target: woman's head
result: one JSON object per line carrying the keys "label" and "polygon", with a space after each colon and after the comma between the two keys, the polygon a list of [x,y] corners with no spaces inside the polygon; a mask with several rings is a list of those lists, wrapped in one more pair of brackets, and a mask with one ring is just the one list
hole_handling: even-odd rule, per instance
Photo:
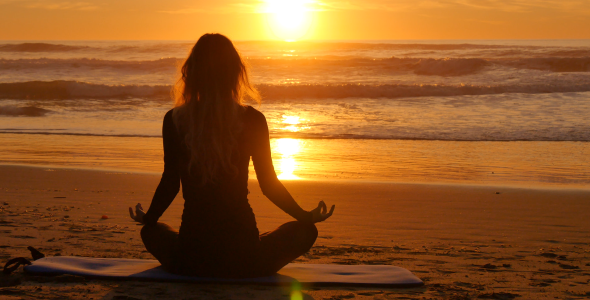
{"label": "woman's head", "polygon": [[176,106],[180,106],[191,102],[202,101],[227,101],[231,100],[240,105],[242,104],[245,96],[258,100],[258,95],[256,91],[249,82],[247,67],[231,41],[223,35],[219,34],[204,34],[196,43],[181,69],[181,77],[178,82],[176,93]]}
{"label": "woman's head", "polygon": [[176,107],[174,111],[174,119],[180,134],[184,137],[184,141],[191,153],[190,167],[193,172],[200,176],[203,184],[215,180],[223,173],[236,173],[237,169],[232,162],[232,155],[236,152],[237,136],[242,128],[239,116],[243,109],[244,98],[249,97],[259,102],[259,96],[255,88],[250,84],[246,65],[230,40],[221,34],[205,34],[197,41],[190,54],[180,69],[180,77],[175,88]]}

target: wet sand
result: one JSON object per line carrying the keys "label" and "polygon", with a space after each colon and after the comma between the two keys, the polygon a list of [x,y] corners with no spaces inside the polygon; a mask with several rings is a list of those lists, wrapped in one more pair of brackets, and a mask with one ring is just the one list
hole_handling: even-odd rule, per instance
{"label": "wet sand", "polygon": [[[302,181],[284,181],[287,187],[304,208],[311,209],[320,199],[337,206],[333,218],[318,225],[320,236],[313,249],[297,261],[303,263],[369,264],[391,264],[409,269],[426,283],[422,288],[392,290],[376,289],[302,287],[304,299],[549,299],[585,299],[590,297],[590,249],[588,213],[590,209],[590,191],[578,189],[531,189],[490,186],[406,184],[353,181]],[[0,258],[2,262],[17,256],[30,257],[25,246],[32,246],[49,256],[72,255],[99,257],[153,258],[144,249],[139,236],[140,227],[128,217],[127,207],[140,202],[147,208],[159,180],[158,176],[150,174],[30,167],[0,166]],[[288,299],[291,291],[279,287],[204,285],[169,283],[126,282],[103,280],[90,280],[74,276],[40,277],[23,274],[21,269],[12,275],[0,277],[0,298],[13,299],[55,298],[94,299],[145,299],[158,298],[191,299]],[[262,233],[290,219],[262,196],[256,183],[252,180],[250,199]],[[161,220],[175,226],[179,225],[183,202],[180,194]]]}
{"label": "wet sand", "polygon": [[[412,183],[428,183],[471,184],[527,187],[533,188],[550,186],[556,188],[590,188],[590,142],[500,141],[454,141],[354,139],[309,139],[271,138],[270,142],[275,169],[281,178],[286,179],[388,181]],[[117,170],[125,172],[148,172],[158,175],[163,169],[163,158],[162,139],[153,137],[78,136],[52,134],[18,134],[0,133],[0,164],[12,164]],[[254,168],[250,166],[250,177],[255,178]]]}

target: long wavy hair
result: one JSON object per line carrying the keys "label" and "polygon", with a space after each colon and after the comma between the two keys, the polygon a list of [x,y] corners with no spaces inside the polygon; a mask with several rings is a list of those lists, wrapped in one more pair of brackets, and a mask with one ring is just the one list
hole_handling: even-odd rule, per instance
{"label": "long wavy hair", "polygon": [[196,43],[180,70],[179,78],[174,88],[175,108],[173,112],[173,118],[179,132],[190,152],[189,172],[200,176],[202,184],[217,181],[221,174],[237,174],[237,168],[232,162],[232,157],[237,150],[237,137],[242,128],[240,115],[245,109],[244,102],[248,97],[260,103],[260,97],[256,89],[249,81],[247,65],[238,52],[229,38],[220,34],[203,34]]}

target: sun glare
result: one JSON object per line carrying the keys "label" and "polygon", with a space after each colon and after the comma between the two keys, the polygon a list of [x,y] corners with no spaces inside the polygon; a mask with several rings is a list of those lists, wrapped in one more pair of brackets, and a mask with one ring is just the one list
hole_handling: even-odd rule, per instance
{"label": "sun glare", "polygon": [[304,119],[300,119],[300,117],[298,116],[292,116],[285,115],[281,116],[283,117],[282,123],[285,124],[290,125],[282,128],[282,129],[287,131],[294,132],[298,132],[305,129],[309,129],[309,127],[303,126],[302,127],[301,121],[305,121]]}
{"label": "sun glare", "polygon": [[301,141],[297,139],[283,138],[283,139],[277,139],[276,150],[281,154],[281,158],[278,162],[276,167],[280,174],[278,176],[279,179],[289,179],[287,180],[299,179],[299,177],[294,174],[297,168],[297,163],[293,156],[299,152],[301,148]]}
{"label": "sun glare", "polygon": [[299,120],[300,118],[297,116],[291,116],[283,115],[283,119],[282,123],[290,124],[292,125],[296,125],[300,123]]}
{"label": "sun glare", "polygon": [[266,14],[268,26],[274,35],[279,39],[290,42],[299,40],[305,36],[310,30],[313,20],[311,11],[307,6],[312,3],[308,0],[266,0],[265,5],[263,10]]}

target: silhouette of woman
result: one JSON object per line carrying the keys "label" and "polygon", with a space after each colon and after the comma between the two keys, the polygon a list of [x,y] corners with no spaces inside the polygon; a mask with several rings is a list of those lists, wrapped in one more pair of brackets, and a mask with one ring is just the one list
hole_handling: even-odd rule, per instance
{"label": "silhouette of woman", "polygon": [[[196,43],[181,69],[181,76],[175,88],[176,100],[175,108],[167,112],[163,120],[164,172],[148,210],[145,214],[140,204],[128,210],[132,219],[145,224],[141,230],[141,236],[147,250],[170,272],[184,275],[235,278],[266,276],[275,273],[290,262],[308,251],[316,240],[318,232],[314,223],[324,221],[333,214],[334,206],[328,212],[326,204],[322,202],[314,209],[308,212],[301,208],[278,179],[272,163],[268,127],[264,115],[252,107],[243,104],[247,96],[259,102],[258,93],[249,81],[247,68],[231,41],[225,36],[218,34],[205,34]],[[248,202],[248,168],[251,156],[261,190],[269,200],[297,220],[282,224],[275,231],[259,234],[254,214]],[[179,191],[181,181],[185,201],[180,230],[176,231],[168,225],[157,221],[171,203]]]}

